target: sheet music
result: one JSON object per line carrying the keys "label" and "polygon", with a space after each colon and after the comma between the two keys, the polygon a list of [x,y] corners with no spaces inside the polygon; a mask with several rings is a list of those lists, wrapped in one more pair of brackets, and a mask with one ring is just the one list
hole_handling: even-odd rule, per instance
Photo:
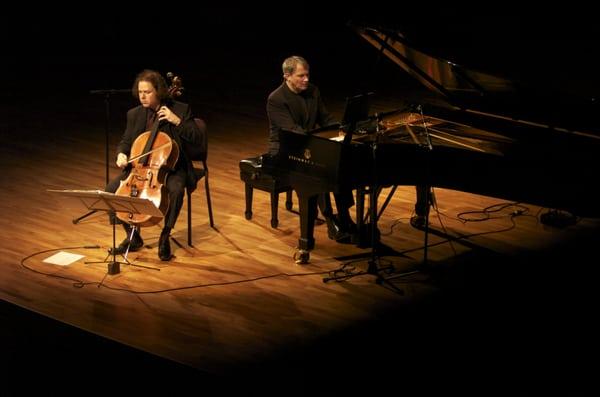
{"label": "sheet music", "polygon": [[128,212],[136,214],[140,214],[163,217],[162,213],[151,200],[147,198],[123,196],[100,190],[62,190],[48,189],[47,191],[53,193],[57,193],[68,198],[89,210],[115,211],[120,212]]}

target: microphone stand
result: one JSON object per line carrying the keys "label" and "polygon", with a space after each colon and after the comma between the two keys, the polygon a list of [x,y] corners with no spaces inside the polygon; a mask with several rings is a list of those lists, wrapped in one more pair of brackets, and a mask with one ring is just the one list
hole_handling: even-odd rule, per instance
{"label": "microphone stand", "polygon": [[[110,112],[110,103],[111,95],[122,93],[129,93],[132,91],[129,89],[102,89],[100,90],[91,90],[90,93],[92,95],[104,95],[105,111],[105,118],[106,116],[105,125],[105,185],[108,185],[109,179],[109,139],[111,127],[110,124],[111,119]],[[98,211],[96,210],[92,210],[87,213],[79,217],[72,220],[73,224],[77,224],[77,223]]]}
{"label": "microphone stand", "polygon": [[[378,214],[377,207],[377,201],[380,190],[377,165],[377,155],[379,139],[381,135],[379,128],[381,118],[380,114],[376,114],[377,124],[374,141],[371,145],[372,155],[372,161],[373,161],[369,202],[371,246],[371,255],[366,272],[376,276],[376,283],[380,285],[385,282],[390,287],[397,292],[403,295],[405,293],[379,273],[383,270],[378,263],[378,256],[377,247],[379,243],[379,239],[377,233]],[[392,265],[387,268],[394,268]]]}
{"label": "microphone stand", "polygon": [[429,196],[433,193],[431,192],[430,177],[429,157],[433,149],[430,135],[425,122],[424,116],[421,105],[418,105],[417,108],[421,116],[422,121],[426,139],[426,145],[427,151],[425,155],[425,177],[426,183],[425,196],[424,200],[426,204],[427,208],[425,218],[424,243],[423,266],[425,269],[428,265],[428,245],[429,223],[429,210],[431,197]]}
{"label": "microphone stand", "polygon": [[377,200],[379,191],[378,187],[377,168],[377,153],[379,137],[379,120],[377,120],[378,125],[376,131],[374,140],[371,146],[371,152],[373,162],[372,166],[371,185],[369,193],[369,212],[371,247],[371,258],[368,264],[367,273],[377,275],[379,270],[376,260],[377,256],[377,245],[378,241],[376,241],[377,213]]}
{"label": "microphone stand", "polygon": [[[417,105],[417,111],[420,113],[425,133],[426,144],[421,146],[426,148],[424,164],[425,172],[425,178],[424,176],[426,186],[424,199],[427,206],[425,218],[424,243],[423,268],[428,268],[428,245],[429,223],[429,211],[430,201],[433,197],[433,192],[431,192],[430,181],[430,176],[429,157],[433,149],[429,132],[426,125],[421,105]],[[378,275],[377,283],[386,282],[390,285],[394,285],[389,281],[411,275],[419,272],[419,270],[413,270],[390,276],[392,277],[384,278]]]}

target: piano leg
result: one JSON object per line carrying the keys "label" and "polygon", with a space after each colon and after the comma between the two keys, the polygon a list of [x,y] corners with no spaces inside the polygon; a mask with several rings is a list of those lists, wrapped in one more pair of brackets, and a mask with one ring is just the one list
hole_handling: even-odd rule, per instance
{"label": "piano leg", "polygon": [[298,250],[295,256],[296,262],[300,264],[308,263],[310,256],[309,251],[313,249],[315,244],[314,235],[314,225],[317,214],[317,203],[318,195],[297,191],[300,214],[300,237],[298,245]]}

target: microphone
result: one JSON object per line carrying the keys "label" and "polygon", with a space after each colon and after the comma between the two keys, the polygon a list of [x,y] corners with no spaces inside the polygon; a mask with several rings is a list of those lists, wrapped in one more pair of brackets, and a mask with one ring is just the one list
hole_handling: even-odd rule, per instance
{"label": "microphone", "polygon": [[375,127],[375,132],[378,133],[382,132],[380,126],[383,120],[383,115],[380,113],[375,113],[376,126]]}
{"label": "microphone", "polygon": [[410,112],[415,112],[420,113],[422,110],[421,104],[411,103],[407,105],[405,109]]}
{"label": "microphone", "polygon": [[408,111],[413,112],[420,113],[422,112],[422,108],[421,104],[412,103],[408,105]]}
{"label": "microphone", "polygon": [[419,112],[420,113],[424,131],[426,139],[426,145],[425,145],[430,151],[434,149],[433,148],[430,135],[427,127],[422,109],[422,107],[419,103],[416,108],[417,112]]}

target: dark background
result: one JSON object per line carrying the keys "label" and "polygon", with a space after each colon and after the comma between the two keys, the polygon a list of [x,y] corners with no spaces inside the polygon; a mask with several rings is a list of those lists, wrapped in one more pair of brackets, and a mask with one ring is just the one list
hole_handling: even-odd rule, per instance
{"label": "dark background", "polygon": [[524,10],[517,4],[504,3],[484,8],[454,4],[441,5],[370,1],[357,5],[302,3],[283,3],[277,6],[241,5],[229,2],[210,5],[199,4],[176,8],[171,4],[157,6],[141,5],[135,9],[116,3],[91,3],[75,7],[52,4],[4,11],[0,17],[0,43],[3,55],[1,87],[3,99],[17,94],[39,99],[58,89],[67,96],[103,88],[129,88],[136,73],[145,68],[152,68],[164,72],[171,70],[181,75],[190,91],[217,90],[232,87],[259,89],[266,94],[281,80],[280,63],[286,57],[295,53],[306,57],[311,64],[313,81],[339,88],[340,95],[379,85],[392,85],[405,79],[401,70],[385,59],[376,65],[378,53],[346,26],[349,20],[367,20],[399,27],[412,42],[431,53],[460,64],[534,84],[560,88],[561,92],[576,92],[592,99],[598,85],[597,40],[600,35],[595,13],[571,3],[553,7],[546,6]]}

